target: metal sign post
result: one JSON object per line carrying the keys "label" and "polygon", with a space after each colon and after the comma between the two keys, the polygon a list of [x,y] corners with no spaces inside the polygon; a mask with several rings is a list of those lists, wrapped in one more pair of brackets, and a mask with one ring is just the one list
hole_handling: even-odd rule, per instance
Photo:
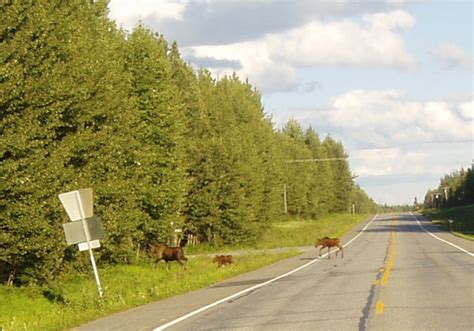
{"label": "metal sign post", "polygon": [[69,216],[73,222],[80,220],[82,224],[82,229],[85,236],[85,243],[89,252],[90,258],[99,292],[99,297],[102,298],[103,294],[102,286],[101,285],[97,268],[92,250],[92,244],[91,237],[87,219],[93,216],[92,189],[89,188],[65,193],[59,195],[59,199],[60,199]]}
{"label": "metal sign post", "polygon": [[452,227],[452,225],[454,221],[450,219],[448,219],[449,227],[450,232],[453,232]]}

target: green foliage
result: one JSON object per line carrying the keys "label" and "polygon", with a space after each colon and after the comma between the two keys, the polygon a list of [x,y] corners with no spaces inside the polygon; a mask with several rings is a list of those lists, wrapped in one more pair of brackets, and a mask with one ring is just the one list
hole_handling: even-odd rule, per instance
{"label": "green foliage", "polygon": [[326,156],[330,159],[337,159],[331,165],[332,184],[334,195],[334,199],[329,211],[338,213],[350,211],[350,199],[352,190],[353,182],[348,161],[345,159],[349,156],[345,153],[343,145],[339,142],[337,142],[328,135],[322,143],[323,148],[326,152]]}
{"label": "green foliage", "polygon": [[447,208],[472,204],[474,203],[474,174],[473,167],[466,170],[462,168],[461,170],[452,172],[451,174],[444,175],[444,177],[440,179],[440,183],[437,188],[428,190],[425,196],[423,204],[424,208]]}
{"label": "green foliage", "polygon": [[284,179],[287,190],[287,198],[288,214],[305,218],[317,218],[328,213],[342,213],[352,211],[363,213],[375,211],[376,205],[353,181],[345,151],[341,143],[334,140],[328,135],[322,143],[317,133],[310,127],[304,132],[299,123],[291,119],[283,128],[281,132],[281,143],[286,159],[284,163]]}
{"label": "green foliage", "polygon": [[[185,228],[209,245],[256,243],[271,225],[291,215],[307,218],[319,218],[329,212],[346,212],[357,202],[357,213],[371,210],[372,202],[353,182],[347,162],[291,162],[300,159],[346,158],[342,144],[328,137],[322,142],[316,132],[310,128],[305,133],[298,122],[292,120],[279,132],[264,112],[260,93],[235,75],[216,80],[204,69],[196,73],[180,56],[177,43],[170,45],[164,38],[139,25],[130,35],[119,31],[107,17],[107,1],[73,1],[59,2],[41,1],[7,1],[0,4],[0,191],[0,279],[7,284],[39,283],[50,286],[61,273],[88,268],[88,258],[74,247],[66,247],[61,224],[69,220],[58,199],[60,193],[87,187],[94,188],[94,212],[102,218],[106,236],[96,253],[100,265],[135,262],[137,252],[156,242],[170,242],[176,228]],[[288,215],[283,214],[283,185],[288,189]],[[50,292],[51,297],[62,297],[57,292]]]}
{"label": "green foliage", "polygon": [[298,122],[294,120],[289,120],[281,130],[283,154],[285,157],[284,170],[284,182],[286,186],[287,202],[288,214],[300,217],[306,217],[308,210],[308,198],[311,182],[307,179],[312,177],[310,170],[311,166],[304,162],[297,162],[303,160],[311,159],[311,153],[305,144],[304,135],[303,130]]}
{"label": "green foliage", "polygon": [[133,120],[128,119],[129,126],[124,134],[130,135],[134,142],[134,146],[128,146],[134,149],[134,161],[133,172],[130,176],[136,185],[133,198],[137,200],[137,209],[143,212],[142,219],[137,222],[137,227],[143,234],[142,245],[146,246],[155,243],[171,234],[175,227],[180,227],[181,220],[179,216],[185,188],[183,164],[184,151],[182,144],[184,114],[177,93],[177,87],[172,79],[172,71],[171,64],[167,56],[168,43],[161,37],[157,37],[150,31],[139,25],[128,38],[125,49],[126,67],[131,83],[129,95],[134,111]]}
{"label": "green foliage", "polygon": [[[213,284],[218,282],[298,254],[296,250],[281,253],[249,254],[236,257],[237,264],[232,266],[218,269],[216,265],[212,263],[212,257],[203,255],[196,258],[190,259],[187,271],[178,265],[170,265],[170,270],[166,271],[163,264],[155,266],[150,262],[145,262],[135,265],[124,265],[108,267],[100,270],[101,279],[105,287],[104,298],[99,301],[96,286],[93,277],[77,275],[73,277],[63,277],[57,284],[52,296],[44,295],[42,289],[36,286],[31,286],[27,288],[16,288],[4,286],[0,286],[0,329],[8,331],[21,329],[34,330],[64,330],[110,314],[116,312],[184,293]],[[55,300],[58,296],[63,298],[63,302]]]}
{"label": "green foliage", "polygon": [[99,187],[94,178],[103,168],[103,147],[119,146],[112,138],[116,112],[121,110],[122,77],[114,70],[117,63],[116,49],[120,43],[121,37],[106,17],[106,5],[101,2],[70,1],[67,5],[59,5],[51,1],[1,3],[2,16],[9,19],[2,20],[0,62],[4,74],[0,83],[1,145],[1,228],[0,241],[2,245],[0,260],[0,269],[4,270],[10,282],[19,282],[32,280],[47,281],[60,271],[71,256],[65,248],[60,225],[64,217],[56,195],[73,187],[85,185]]}
{"label": "green foliage", "polygon": [[[474,239],[474,205],[468,205],[464,206],[456,207],[444,209],[427,209],[423,211],[423,214],[430,217],[434,222],[440,225],[442,229],[447,231],[451,230],[456,233],[460,234],[470,239]],[[450,218],[453,222],[450,229],[448,221]]]}
{"label": "green foliage", "polygon": [[201,107],[192,115],[194,120],[190,130],[196,137],[192,143],[193,148],[188,156],[190,185],[185,213],[187,220],[187,226],[204,240],[215,244],[226,243],[241,243],[254,241],[269,221],[278,214],[276,200],[279,196],[275,183],[278,179],[278,171],[277,150],[272,126],[265,118],[260,101],[260,95],[247,84],[240,81],[236,76],[226,77],[216,83],[207,71],[201,71],[198,76],[198,85]]}

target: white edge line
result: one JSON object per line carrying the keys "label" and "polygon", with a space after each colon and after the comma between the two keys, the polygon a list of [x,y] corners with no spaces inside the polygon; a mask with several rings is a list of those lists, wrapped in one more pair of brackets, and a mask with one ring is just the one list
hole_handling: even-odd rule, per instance
{"label": "white edge line", "polygon": [[410,212],[410,214],[413,218],[414,217],[418,224],[422,229],[424,231],[436,239],[445,243],[462,251],[471,256],[474,256],[474,253],[472,253],[468,251],[463,248],[456,245],[435,235],[424,228],[418,219],[414,214]]}
{"label": "white edge line", "polygon": [[[253,286],[231,295],[212,303],[195,310],[189,313],[169,322],[152,330],[154,331],[161,331],[169,327],[204,311],[243,294],[264,286],[296,272],[305,268],[310,265],[319,261],[319,259],[315,259],[301,266],[286,273],[276,277],[267,281]],[[343,246],[346,247],[359,237],[376,218],[378,215],[377,213],[364,227],[361,232]],[[327,252],[320,257],[322,258],[326,257],[328,254]]]}

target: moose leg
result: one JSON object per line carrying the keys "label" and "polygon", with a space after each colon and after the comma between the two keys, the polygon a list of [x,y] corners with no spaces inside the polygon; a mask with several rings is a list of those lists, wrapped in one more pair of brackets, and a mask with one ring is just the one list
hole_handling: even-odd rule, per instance
{"label": "moose leg", "polygon": [[343,247],[341,246],[336,246],[339,248],[336,252],[336,257],[340,251],[341,253],[341,258],[343,258]]}
{"label": "moose leg", "polygon": [[[180,260],[178,259],[177,261],[180,265],[184,267],[184,269],[187,269],[187,259],[185,260]],[[183,261],[186,261],[186,263],[181,262]]]}
{"label": "moose leg", "polygon": [[161,259],[157,258],[154,264],[154,267],[158,268],[160,260]]}
{"label": "moose leg", "polygon": [[330,246],[328,246],[328,259],[330,259]]}
{"label": "moose leg", "polygon": [[325,246],[321,246],[319,253],[319,257],[321,257],[321,252],[324,247]]}

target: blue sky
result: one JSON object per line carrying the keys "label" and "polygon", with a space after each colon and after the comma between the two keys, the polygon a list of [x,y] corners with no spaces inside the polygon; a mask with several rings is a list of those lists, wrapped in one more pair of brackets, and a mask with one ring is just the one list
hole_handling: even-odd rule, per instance
{"label": "blue sky", "polygon": [[473,88],[473,1],[324,1],[308,0],[222,1],[112,0],[109,5],[110,16],[122,28],[130,30],[140,21],[151,29],[163,34],[168,41],[176,40],[184,58],[196,68],[205,65],[217,78],[235,72],[260,90],[266,113],[273,118],[276,126],[280,127],[290,118],[296,119],[305,127],[311,125],[323,138],[328,134],[342,142],[346,149],[353,172],[359,176],[356,180],[367,193],[379,203],[398,204],[412,203],[415,196],[421,201],[428,189],[437,187],[442,175],[470,166],[474,157]]}

